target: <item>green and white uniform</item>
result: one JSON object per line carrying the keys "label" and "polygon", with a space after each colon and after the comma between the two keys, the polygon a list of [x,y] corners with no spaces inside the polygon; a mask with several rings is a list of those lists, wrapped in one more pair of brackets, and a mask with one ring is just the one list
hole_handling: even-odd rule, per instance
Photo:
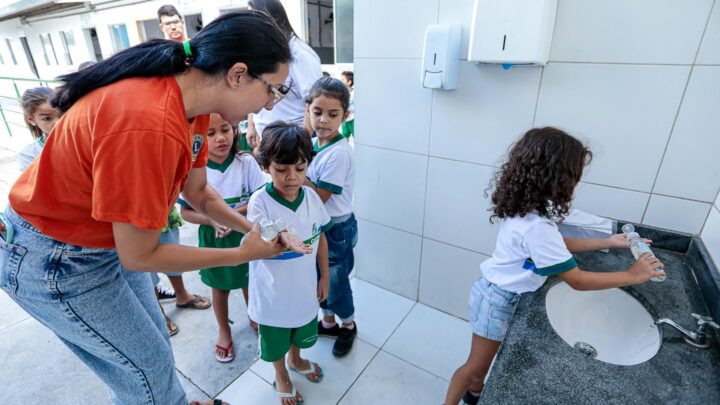
{"label": "green and white uniform", "polygon": [[[247,204],[253,191],[262,187],[266,182],[265,176],[254,158],[249,153],[239,155],[230,155],[221,165],[209,160],[207,166],[207,181],[220,195],[231,208],[236,208]],[[210,287],[224,290],[228,290],[248,287],[248,264],[242,264],[238,266],[222,266],[200,270],[201,281]],[[234,231],[222,238],[216,238],[214,228],[209,225],[200,225],[198,231],[199,247],[230,248],[238,247],[244,235],[240,232]]]}
{"label": "green and white uniform", "polygon": [[343,217],[352,213],[352,201],[355,182],[355,170],[353,162],[353,149],[342,136],[338,135],[323,147],[319,147],[316,139],[314,147],[317,154],[313,159],[307,171],[307,178],[318,188],[332,192],[331,196],[325,205],[329,215],[333,218]]}
{"label": "green and white uniform", "polygon": [[257,224],[282,218],[287,224],[288,228],[295,231],[300,239],[312,246],[313,253],[304,255],[288,251],[277,257],[250,262],[250,279],[248,313],[251,319],[262,325],[284,328],[298,328],[304,326],[317,317],[318,312],[316,258],[321,234],[331,226],[331,220],[320,197],[310,188],[302,187],[296,201],[287,201],[273,189],[272,183],[268,183],[265,187],[253,194],[250,200],[247,219]]}

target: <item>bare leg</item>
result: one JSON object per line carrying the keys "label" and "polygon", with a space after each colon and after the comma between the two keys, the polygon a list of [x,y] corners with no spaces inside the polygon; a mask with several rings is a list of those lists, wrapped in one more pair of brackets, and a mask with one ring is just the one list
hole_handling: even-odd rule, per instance
{"label": "bare leg", "polygon": [[473,333],[470,353],[466,362],[456,370],[451,379],[445,401],[445,405],[456,405],[460,400],[466,390],[470,389],[474,392],[478,392],[482,391],[484,385],[483,381],[492,361],[500,346],[500,342],[487,339]]}
{"label": "bare leg", "polygon": [[[232,341],[231,330],[228,320],[228,300],[230,291],[223,290],[212,288],[212,298],[214,302],[213,309],[219,328],[219,334],[217,344],[222,347],[229,347]],[[227,354],[228,357],[233,356],[232,347]],[[220,353],[220,349],[215,349],[218,351],[218,355],[222,356],[225,353]]]}
{"label": "bare leg", "polygon": [[[249,297],[249,293],[248,288],[242,288],[243,295],[247,308]],[[250,324],[252,328],[255,332],[258,332],[258,324],[250,318]]]}
{"label": "bare leg", "polygon": [[[275,370],[275,378],[276,390],[279,392],[283,392],[288,393],[292,392],[293,386],[289,376],[289,373],[285,365],[285,357],[272,363]],[[295,398],[281,398],[281,404],[286,405],[295,405],[298,400],[302,400],[302,397],[298,391]]]}
{"label": "bare leg", "polygon": [[158,303],[160,307],[163,316],[165,320],[168,331],[168,333],[172,336],[177,329],[177,327],[169,317],[165,314],[164,309],[160,303],[159,300],[159,294],[157,290],[155,289],[156,298],[158,299]]}
{"label": "bare leg", "polygon": [[[301,349],[293,345],[291,345],[288,355],[288,365],[298,370],[309,370],[312,366],[310,361],[302,358],[300,354]],[[314,372],[306,376],[309,380],[317,381],[322,377]]]}
{"label": "bare leg", "polygon": [[328,316],[324,316],[323,319],[326,323],[332,324],[336,323],[335,317],[334,315],[330,315]]}
{"label": "bare leg", "polygon": [[[181,305],[189,302],[195,298],[194,295],[186,290],[182,276],[167,276],[175,292],[176,296],[176,303]],[[203,296],[203,303],[207,303],[207,298]]]}

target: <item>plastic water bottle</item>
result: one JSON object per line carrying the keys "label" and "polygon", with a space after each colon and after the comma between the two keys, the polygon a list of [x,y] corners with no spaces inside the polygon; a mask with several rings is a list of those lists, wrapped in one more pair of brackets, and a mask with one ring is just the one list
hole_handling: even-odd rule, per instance
{"label": "plastic water bottle", "polygon": [[[627,237],[629,244],[630,249],[635,259],[638,260],[640,256],[646,253],[650,253],[650,257],[655,257],[653,253],[648,244],[644,242],[640,236],[635,230],[634,226],[630,223],[623,225],[622,230]],[[667,276],[663,275],[651,278],[651,281],[660,282],[665,280]],[[659,268],[655,271],[663,271],[663,269]]]}

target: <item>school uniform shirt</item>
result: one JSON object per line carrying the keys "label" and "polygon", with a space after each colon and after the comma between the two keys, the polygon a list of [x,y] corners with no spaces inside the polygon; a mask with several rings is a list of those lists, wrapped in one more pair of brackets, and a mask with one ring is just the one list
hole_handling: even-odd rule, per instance
{"label": "school uniform shirt", "polygon": [[154,77],[125,79],[95,90],[80,98],[56,124],[39,157],[20,176],[10,191],[9,203],[16,212],[46,235],[59,241],[86,247],[115,248],[112,222],[129,223],[141,229],[160,230],[168,224],[168,214],[185,184],[191,168],[205,167],[207,160],[207,145],[206,136],[209,124],[209,115],[199,116],[188,122],[180,89],[174,77]]}
{"label": "school uniform shirt", "polygon": [[308,95],[313,84],[322,77],[322,71],[320,58],[314,50],[302,40],[293,35],[289,42],[292,59],[289,66],[289,73],[285,83],[291,87],[289,93],[270,110],[263,109],[252,117],[257,133],[261,135],[265,127],[273,121],[279,120],[302,125],[305,111],[305,99]]}
{"label": "school uniform shirt", "polygon": [[43,135],[34,142],[25,146],[21,151],[18,156],[18,160],[19,166],[21,172],[25,170],[40,154],[45,143],[46,135]]}
{"label": "school uniform shirt", "polygon": [[532,211],[524,217],[515,216],[503,219],[498,235],[495,249],[492,256],[481,264],[482,276],[504,290],[517,293],[531,292],[536,290],[542,286],[548,276],[561,273],[577,267],[575,260],[567,248],[555,222]]}
{"label": "school uniform shirt", "polygon": [[317,317],[318,312],[316,258],[321,233],[329,229],[331,225],[330,218],[320,197],[310,188],[303,186],[295,201],[287,201],[273,189],[271,182],[252,195],[249,202],[247,219],[256,224],[281,218],[287,223],[288,228],[297,232],[297,236],[307,244],[311,245],[313,250],[311,254],[303,255],[288,251],[275,258],[254,261],[250,263],[249,297],[248,314],[251,319],[262,325],[286,328],[297,328],[305,325]]}
{"label": "school uniform shirt", "polygon": [[355,172],[352,148],[343,136],[339,135],[323,147],[319,147],[316,139],[314,147],[317,154],[313,159],[308,169],[307,177],[316,187],[330,191],[332,195],[326,203],[326,209],[331,217],[337,217],[353,213],[352,202],[355,180]]}

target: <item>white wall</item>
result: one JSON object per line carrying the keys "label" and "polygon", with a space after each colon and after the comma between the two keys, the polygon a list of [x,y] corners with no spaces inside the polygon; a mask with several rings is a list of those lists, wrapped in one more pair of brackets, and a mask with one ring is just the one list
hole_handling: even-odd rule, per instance
{"label": "white wall", "polygon": [[606,0],[559,0],[550,61],[546,67],[514,67],[509,70],[461,61],[459,90],[447,92],[422,89],[419,79],[424,28],[433,23],[456,23],[464,25],[463,55],[466,55],[473,0],[367,0],[355,3],[355,45],[357,164],[356,212],[360,220],[360,241],[357,249],[358,277],[465,318],[467,290],[479,273],[479,263],[493,252],[497,227],[488,223],[488,202],[482,193],[511,143],[531,126],[561,126],[590,145],[596,157],[576,192],[575,207],[605,216],[698,234],[711,214],[703,235],[716,256],[720,257],[720,212],[711,208],[720,188],[720,115],[717,95],[720,91],[720,7],[711,0]]}

